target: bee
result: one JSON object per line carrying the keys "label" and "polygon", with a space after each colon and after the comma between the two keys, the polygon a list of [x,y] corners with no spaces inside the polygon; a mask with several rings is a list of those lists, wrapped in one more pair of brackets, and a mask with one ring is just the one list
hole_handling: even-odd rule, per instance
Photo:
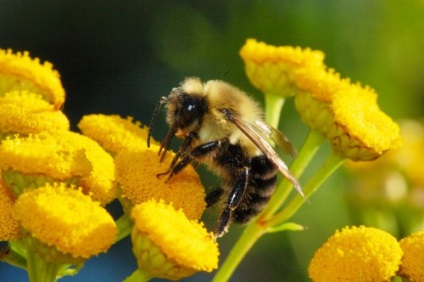
{"label": "bee", "polygon": [[207,168],[218,176],[222,181],[219,187],[208,193],[205,200],[208,208],[220,202],[224,206],[215,226],[214,235],[220,237],[227,232],[231,222],[246,223],[261,211],[267,203],[275,190],[278,171],[282,173],[293,185],[303,197],[303,193],[299,183],[273,148],[274,144],[280,146],[284,152],[295,156],[295,149],[288,140],[281,132],[264,122],[262,110],[258,104],[244,92],[226,82],[218,80],[212,80],[202,83],[199,78],[188,77],[166,97],[162,97],[154,112],[150,123],[147,143],[150,147],[150,139],[156,119],[162,105],[166,105],[166,120],[170,127],[168,132],[160,147],[158,154],[162,160],[171,141],[174,136],[184,139],[177,152],[168,171],[158,175],[168,175],[168,180],[180,171],[190,163],[205,164]]}

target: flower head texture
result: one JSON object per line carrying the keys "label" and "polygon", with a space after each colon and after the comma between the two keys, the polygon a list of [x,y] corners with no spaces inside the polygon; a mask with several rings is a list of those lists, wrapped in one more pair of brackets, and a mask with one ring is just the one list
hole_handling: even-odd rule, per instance
{"label": "flower head texture", "polygon": [[19,52],[13,53],[11,49],[5,50],[0,49],[0,95],[1,95],[12,90],[26,90],[41,95],[45,100],[54,105],[55,109],[59,109],[63,104],[65,100],[65,92],[62,86],[59,73],[55,70],[53,68],[52,64],[48,62],[41,63],[38,57],[34,59],[30,57],[28,52]]}
{"label": "flower head texture", "polygon": [[169,151],[164,159],[161,163],[157,153],[160,147],[152,144],[151,148],[146,148],[138,150],[121,151],[115,159],[117,181],[123,196],[131,201],[135,205],[146,201],[150,199],[163,200],[168,203],[172,203],[176,209],[182,209],[190,219],[199,219],[206,207],[204,189],[196,172],[190,165],[171,178],[169,182],[165,181],[168,175],[157,177],[157,175],[168,170],[174,154]]}
{"label": "flower head texture", "polygon": [[29,91],[11,91],[0,97],[0,135],[9,135],[17,134],[26,135],[39,133],[45,131],[49,131],[53,132],[63,130],[69,130],[70,126],[69,121],[63,112],[58,110],[55,110],[53,105],[44,100],[40,95],[28,92]]}
{"label": "flower head texture", "polygon": [[310,263],[308,270],[310,278],[315,282],[322,281],[328,282],[335,281],[389,281],[395,275],[400,263],[402,255],[402,251],[397,241],[394,237],[382,230],[361,226],[359,227],[347,227],[335,233],[321,248],[317,250],[313,258]]}
{"label": "flower head texture", "polygon": [[132,234],[133,250],[137,260],[139,267],[151,274],[152,276],[174,280],[178,280],[191,275],[199,271],[205,271],[210,272],[218,267],[218,259],[219,253],[217,245],[213,238],[212,234],[207,232],[203,226],[196,221],[188,219],[181,210],[176,210],[170,205],[166,204],[162,201],[157,201],[151,200],[135,206],[132,211],[132,216],[134,220],[134,226]]}
{"label": "flower head texture", "polygon": [[297,71],[305,67],[323,68],[324,53],[317,51],[313,51],[309,49],[302,49],[298,47],[284,46],[275,46],[269,45],[263,42],[259,42],[254,39],[248,39],[240,51],[240,55],[245,63],[245,69],[248,77],[252,84],[263,93],[273,95],[277,95],[282,97],[293,96],[297,91],[294,82],[294,76]]}
{"label": "flower head texture", "polygon": [[317,131],[328,138],[335,152],[354,161],[366,161],[376,159],[388,150],[399,148],[402,144],[399,126],[378,107],[377,100],[377,95],[373,89],[356,84],[352,84],[348,79],[341,79],[339,75],[332,70],[305,68],[296,74],[295,81],[300,90],[295,99],[295,105],[303,121],[313,130]]}
{"label": "flower head texture", "polygon": [[117,229],[112,217],[109,214],[98,202],[94,202],[90,197],[85,195],[79,189],[71,189],[62,184],[48,185],[35,190],[28,190],[21,195],[17,200],[14,207],[13,214],[22,227],[25,233],[31,240],[29,240],[31,247],[45,259],[54,262],[66,262],[68,258],[72,261],[72,258],[84,260],[92,256],[106,251],[116,239]]}
{"label": "flower head texture", "polygon": [[148,130],[146,127],[142,127],[140,123],[134,122],[131,117],[125,118],[115,115],[92,114],[90,115],[85,115],[81,120],[78,125],[82,133],[99,143],[104,149],[116,155],[120,151],[124,149],[137,148],[145,146],[147,141]]}
{"label": "flower head texture", "polygon": [[407,237],[402,239],[399,244],[403,251],[402,261],[400,266],[399,275],[406,277],[409,281],[413,282],[424,281],[424,231],[419,231]]}
{"label": "flower head texture", "polygon": [[19,230],[19,226],[16,220],[12,216],[12,211],[14,203],[14,198],[11,192],[1,180],[0,183],[0,223],[1,221],[0,230],[0,241],[15,240],[19,238],[20,234]]}
{"label": "flower head texture", "polygon": [[[46,133],[33,136],[8,138],[1,143],[0,148],[0,167],[3,179],[12,190],[18,195],[24,189],[40,183],[37,179],[38,177],[46,180],[41,183],[55,181],[73,181],[89,174],[93,167],[87,158],[85,152],[78,144],[70,143],[66,144],[58,142],[60,133],[53,135]],[[33,181],[37,182],[32,184]]]}

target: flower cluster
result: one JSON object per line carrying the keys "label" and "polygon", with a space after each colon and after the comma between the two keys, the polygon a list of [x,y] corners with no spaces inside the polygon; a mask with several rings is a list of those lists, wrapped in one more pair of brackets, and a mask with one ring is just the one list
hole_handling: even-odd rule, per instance
{"label": "flower cluster", "polygon": [[308,271],[310,278],[315,281],[391,281],[396,274],[408,279],[407,281],[422,281],[424,278],[424,268],[422,263],[424,250],[424,232],[419,232],[415,233],[403,239],[399,242],[391,235],[384,231],[370,227],[361,226],[357,227],[346,227],[336,233],[325,242],[323,246],[318,249],[310,263]]}
{"label": "flower cluster", "polygon": [[294,48],[289,46],[277,47],[249,39],[240,51],[241,55],[245,62],[246,72],[251,82],[266,95],[278,95],[282,97],[295,96],[295,105],[303,121],[313,130],[318,132],[328,138],[333,149],[342,156],[356,161],[375,159],[388,150],[398,148],[401,144],[398,126],[384,113],[380,110],[377,104],[376,94],[373,89],[356,84],[352,84],[348,79],[343,79],[332,69],[328,69],[323,62],[324,56],[322,52],[308,49]]}
{"label": "flower cluster", "polygon": [[[147,129],[131,118],[124,119],[119,116],[93,115],[84,116],[78,125],[82,133],[72,132],[66,115],[60,110],[65,100],[65,93],[61,83],[59,74],[50,63],[41,64],[39,59],[32,59],[27,52],[14,54],[11,50],[0,50],[0,217],[2,224],[0,230],[0,241],[8,241],[9,249],[0,259],[27,269],[30,281],[54,281],[58,277],[75,273],[80,268],[68,268],[73,265],[81,265],[91,257],[107,251],[112,244],[133,232],[134,253],[138,261],[145,251],[161,256],[162,260],[144,260],[134,275],[144,274],[143,279],[151,277],[165,277],[171,279],[179,279],[199,271],[212,271],[218,265],[218,250],[213,238],[198,222],[206,206],[204,190],[194,169],[190,167],[166,184],[164,179],[158,179],[156,175],[167,170],[173,153],[169,152],[165,162],[159,163],[157,156],[157,142],[152,142],[154,148],[146,148]],[[121,200],[125,214],[115,222],[104,206],[115,200]],[[151,242],[141,246],[144,250],[139,250],[141,237]],[[168,264],[173,264],[171,273]]]}

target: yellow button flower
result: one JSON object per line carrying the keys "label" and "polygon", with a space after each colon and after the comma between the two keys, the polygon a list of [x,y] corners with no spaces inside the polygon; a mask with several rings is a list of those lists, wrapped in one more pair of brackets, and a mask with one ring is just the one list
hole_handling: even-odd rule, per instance
{"label": "yellow button flower", "polygon": [[402,142],[401,140],[399,126],[377,106],[377,96],[373,89],[350,83],[349,79],[341,79],[340,75],[331,70],[311,68],[305,68],[294,75],[296,83],[300,90],[295,99],[295,105],[303,120],[311,129],[319,132],[328,138],[333,149],[342,156],[357,161],[365,161],[375,159],[388,150],[400,148]]}
{"label": "yellow button flower", "polygon": [[402,248],[404,255],[403,253],[402,261],[400,266],[399,275],[400,275],[408,279],[407,281],[413,282],[424,281],[424,231],[414,233],[406,238],[404,238],[400,241],[400,247]]}
{"label": "yellow button flower", "polygon": [[0,223],[1,221],[0,230],[0,241],[15,240],[19,238],[20,234],[19,230],[19,226],[16,220],[12,216],[12,210],[14,203],[14,198],[9,189],[5,185],[1,180],[0,182]]}
{"label": "yellow button flower", "polygon": [[396,239],[388,233],[378,229],[361,226],[359,227],[347,227],[335,233],[320,249],[318,249],[310,263],[308,270],[310,278],[316,282],[323,281],[327,282],[336,281],[389,281],[395,275],[400,263],[402,255],[402,251]]}
{"label": "yellow button flower", "polygon": [[117,231],[116,226],[111,216],[99,203],[95,202],[89,197],[83,194],[80,190],[74,189],[70,189],[62,184],[52,186],[48,185],[35,190],[28,190],[22,194],[17,200],[14,207],[14,216],[23,228],[24,232],[28,237],[27,243],[31,249],[37,252],[44,260],[56,263],[69,263],[73,264],[82,262],[90,257],[106,251],[113,244],[116,239]]}
{"label": "yellow button flower", "polygon": [[203,271],[210,272],[217,268],[219,252],[217,244],[213,238],[213,234],[207,232],[203,225],[193,220],[189,220],[181,210],[175,210],[172,205],[168,205],[161,201],[158,202],[151,200],[135,206],[132,211],[132,216],[135,222],[131,238],[133,243],[133,251],[137,259],[139,268],[146,272],[153,277],[164,278],[172,280],[178,280],[191,275],[199,271]]}
{"label": "yellow button flower", "polygon": [[87,158],[84,150],[77,144],[68,144],[58,143],[54,135],[44,133],[36,136],[8,138],[1,143],[0,148],[0,167],[3,179],[10,189],[11,188],[17,196],[26,188],[35,188],[47,182],[62,181],[67,181],[70,183],[77,183],[81,177],[89,174],[92,169],[92,165]]}
{"label": "yellow button flower", "polygon": [[58,110],[55,110],[53,105],[42,99],[40,95],[27,92],[29,91],[13,91],[5,94],[4,96],[0,97],[0,135],[9,136],[18,133],[22,135],[36,134],[45,131],[49,131],[54,132],[60,130],[69,130],[70,125],[69,121],[63,112]]}
{"label": "yellow button flower", "polygon": [[304,67],[308,67],[323,68],[324,53],[317,51],[313,51],[309,49],[302,49],[298,47],[284,46],[276,46],[268,45],[263,42],[259,42],[254,39],[248,39],[240,51],[240,54],[245,63],[245,68],[248,78],[255,87],[264,93],[271,95],[277,95],[283,97],[293,96],[297,92],[297,88],[294,83],[294,76],[295,72]]}
{"label": "yellow button flower", "polygon": [[[134,122],[131,116],[125,119],[117,115],[90,114],[92,115],[85,115],[78,124],[78,126],[82,133],[99,143],[103,148],[114,155],[115,155],[120,151],[125,149],[145,147],[148,133],[148,128],[144,127],[138,122]],[[159,144],[156,141],[155,144]]]}
{"label": "yellow button flower", "polygon": [[54,105],[55,109],[59,109],[63,105],[65,98],[65,92],[62,86],[59,73],[55,70],[53,68],[52,64],[48,62],[41,64],[39,58],[32,59],[27,52],[20,53],[22,52],[13,53],[11,49],[5,50],[0,49],[0,96],[12,90],[27,90],[34,93],[39,94],[47,101]]}
{"label": "yellow button flower", "polygon": [[167,171],[174,155],[172,152],[168,152],[164,160],[161,163],[158,154],[159,147],[155,145],[151,145],[151,147],[138,150],[128,151],[121,151],[115,159],[116,171],[118,184],[122,191],[123,196],[128,199],[135,205],[146,201],[152,198],[159,200],[161,199],[168,203],[171,202],[176,209],[182,209],[190,219],[199,219],[206,207],[205,199],[205,191],[195,170],[190,165],[176,175],[167,183],[165,179],[169,176],[157,177],[157,174]]}

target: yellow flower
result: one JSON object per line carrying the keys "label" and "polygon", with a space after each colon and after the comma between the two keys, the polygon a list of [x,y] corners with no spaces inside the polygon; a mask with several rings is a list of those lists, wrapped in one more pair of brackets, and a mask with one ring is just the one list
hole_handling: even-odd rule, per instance
{"label": "yellow flower", "polygon": [[191,275],[199,271],[205,271],[210,272],[217,268],[219,252],[217,245],[213,238],[213,234],[207,232],[203,225],[193,220],[189,220],[181,210],[176,210],[170,205],[165,204],[163,201],[155,201],[151,200],[135,206],[132,211],[132,216],[135,222],[131,238],[133,243],[133,251],[137,259],[139,267],[154,277],[178,280]]}
{"label": "yellow flower", "polygon": [[68,144],[58,143],[54,135],[44,133],[36,136],[8,138],[1,143],[0,148],[0,168],[3,179],[11,190],[18,196],[24,188],[38,187],[46,182],[65,181],[72,183],[78,182],[81,177],[89,174],[92,169],[91,163],[87,158],[84,150],[77,144]]}
{"label": "yellow flower", "polygon": [[407,278],[407,281],[414,282],[424,281],[424,231],[413,233],[413,234],[407,237],[402,239],[399,243],[403,251],[402,261],[400,266],[399,275]]}
{"label": "yellow flower", "polygon": [[176,209],[182,209],[190,219],[199,219],[206,207],[205,199],[205,191],[195,170],[190,165],[176,175],[166,184],[167,175],[162,177],[156,175],[167,171],[174,155],[172,152],[168,152],[164,160],[161,163],[157,153],[159,147],[151,144],[151,148],[129,151],[121,151],[115,159],[116,173],[118,184],[122,191],[123,196],[128,199],[135,205],[146,201],[152,198],[159,200],[161,199],[168,203],[171,202]]}
{"label": "yellow flower", "polygon": [[359,227],[347,227],[335,233],[320,249],[318,249],[310,263],[308,270],[310,278],[314,281],[323,281],[327,282],[336,281],[389,281],[395,275],[400,263],[402,255],[402,251],[396,239],[388,233],[378,229],[361,226]]}
{"label": "yellow flower", "polygon": [[77,189],[70,189],[63,184],[59,184],[54,186],[47,185],[35,190],[28,190],[22,194],[17,200],[14,207],[13,214],[22,227],[27,238],[27,242],[28,246],[39,254],[44,260],[56,263],[69,263],[73,264],[80,263],[92,256],[96,255],[102,252],[106,252],[116,239],[117,229],[113,219],[106,210],[97,203]]}
{"label": "yellow flower", "polygon": [[372,160],[378,157],[385,152],[391,149],[398,149],[402,144],[399,126],[389,117],[383,112],[379,108],[375,101],[376,95],[373,90],[355,85],[343,92],[339,92],[334,98],[332,104],[332,110],[334,117],[334,122],[328,133],[328,137],[334,150],[338,152],[344,156],[353,160]]}
{"label": "yellow flower", "polygon": [[148,133],[148,128],[144,127],[138,122],[134,122],[131,117],[124,119],[117,115],[112,115],[92,114],[90,115],[85,115],[81,120],[78,125],[83,134],[98,142],[103,148],[114,155],[115,155],[120,151],[125,149],[145,147]]}
{"label": "yellow flower", "polygon": [[39,58],[31,59],[28,52],[22,52],[13,53],[11,49],[5,50],[0,49],[0,96],[12,90],[27,90],[34,93],[39,94],[47,101],[54,105],[55,109],[59,109],[63,105],[65,98],[65,92],[62,86],[59,73],[55,70],[53,68],[52,64],[48,62],[41,64]]}
{"label": "yellow flower", "polygon": [[90,194],[93,200],[101,202],[103,204],[107,204],[117,197],[117,187],[115,181],[115,167],[113,159],[100,145],[93,140],[83,135],[69,131],[56,136],[60,138],[59,142],[63,142],[63,146],[76,146],[85,151],[85,155],[90,162],[92,167],[92,169],[89,174],[82,177],[79,185],[82,187],[85,194]]}
{"label": "yellow flower", "polygon": [[240,54],[245,63],[245,69],[248,77],[254,86],[264,93],[272,95],[278,95],[283,97],[292,96],[297,92],[297,88],[294,83],[294,76],[297,71],[305,67],[323,68],[324,53],[317,51],[313,51],[309,49],[302,49],[298,47],[283,46],[277,47],[262,42],[258,42],[254,39],[248,39],[240,51]]}
{"label": "yellow flower", "polygon": [[17,133],[24,135],[39,133],[43,131],[49,131],[54,132],[60,130],[69,130],[70,125],[69,121],[62,111],[55,110],[53,105],[42,99],[40,95],[27,92],[29,91],[13,91],[5,94],[4,96],[0,97],[0,136],[9,136]]}
{"label": "yellow flower", "polygon": [[323,69],[306,68],[296,73],[295,80],[300,90],[295,99],[295,105],[303,120],[311,129],[319,132],[328,138],[333,149],[342,156],[357,161],[364,161],[376,159],[386,151],[400,147],[402,142],[400,135],[399,126],[380,110],[377,104],[377,96],[373,89],[350,83],[349,79],[341,79],[340,75],[331,70],[327,71]]}
{"label": "yellow flower", "polygon": [[12,209],[14,204],[14,200],[13,196],[8,188],[4,184],[1,180],[0,182],[0,223],[1,221],[0,230],[0,241],[14,240],[18,239],[20,235],[18,222],[12,218]]}

